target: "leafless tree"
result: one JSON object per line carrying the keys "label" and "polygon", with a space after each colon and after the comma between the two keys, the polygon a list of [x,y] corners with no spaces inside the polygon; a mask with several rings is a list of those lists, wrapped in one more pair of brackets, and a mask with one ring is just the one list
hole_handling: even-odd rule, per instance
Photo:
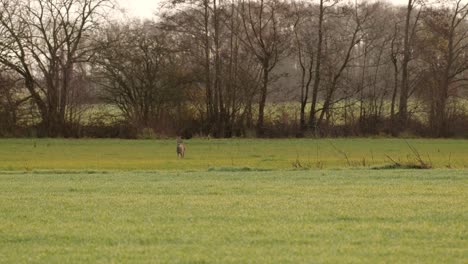
{"label": "leafless tree", "polygon": [[189,82],[186,78],[189,72],[188,65],[183,65],[183,52],[173,49],[168,42],[169,38],[166,33],[161,31],[151,22],[142,23],[136,21],[123,25],[114,25],[106,30],[101,43],[102,47],[95,61],[97,73],[94,77],[103,88],[104,92],[103,96],[109,104],[116,105],[124,114],[126,119],[137,129],[152,128],[163,122],[165,117],[170,116],[185,100],[184,89]]}
{"label": "leafless tree", "polygon": [[405,23],[404,29],[403,46],[403,56],[401,68],[401,85],[399,103],[399,122],[400,130],[406,126],[408,118],[408,104],[410,84],[409,77],[409,73],[408,66],[412,58],[411,52],[413,39],[416,31],[422,8],[422,7],[418,9],[414,19],[413,18],[413,13],[418,4],[422,5],[424,2],[421,0],[408,0],[408,6],[407,4]]}
{"label": "leafless tree", "polygon": [[421,48],[426,50],[426,57],[431,69],[430,79],[434,81],[432,87],[430,94],[430,107],[429,118],[432,129],[435,136],[446,136],[448,127],[448,105],[450,98],[456,98],[460,93],[460,88],[468,85],[468,81],[465,74],[468,70],[468,2],[460,0],[453,0],[449,1],[444,1],[442,7],[428,9],[424,17],[425,33],[421,40],[431,44]]}
{"label": "leafless tree", "polygon": [[15,129],[20,125],[19,123],[23,117],[23,109],[26,103],[30,100],[29,96],[25,95],[21,92],[22,84],[22,80],[13,72],[0,67],[0,135],[15,135]]}
{"label": "leafless tree", "polygon": [[262,68],[262,85],[260,89],[259,100],[259,104],[257,127],[257,135],[261,137],[264,136],[264,122],[265,108],[268,92],[268,87],[271,80],[270,73],[275,67],[288,46],[286,41],[290,33],[287,24],[289,23],[285,16],[285,3],[278,0],[261,0],[257,2],[252,1],[242,1],[239,6],[244,30],[242,41],[249,50],[255,56]]}
{"label": "leafless tree", "polygon": [[306,117],[306,106],[309,101],[310,87],[314,78],[314,69],[315,63],[318,58],[316,47],[316,40],[315,35],[311,28],[314,28],[316,20],[313,16],[310,15],[311,11],[315,6],[306,4],[302,2],[298,3],[294,2],[291,7],[294,18],[293,30],[294,34],[294,41],[293,50],[297,57],[297,64],[299,68],[300,76],[299,84],[300,92],[300,115],[299,119],[300,127],[300,133],[302,136],[307,128]]}
{"label": "leafless tree", "polygon": [[15,71],[22,76],[26,87],[41,115],[41,126],[45,136],[62,136],[65,132],[67,107],[70,101],[71,86],[74,79],[74,68],[77,63],[87,61],[94,53],[94,47],[87,44],[87,39],[97,26],[98,16],[109,4],[109,0],[0,0],[0,30],[1,34],[0,49],[0,63]]}
{"label": "leafless tree", "polygon": [[343,17],[340,23],[335,26],[336,33],[332,35],[328,33],[328,38],[336,37],[338,40],[327,41],[324,52],[326,59],[326,72],[322,74],[326,76],[326,81],[324,84],[325,90],[323,107],[317,120],[317,126],[319,129],[323,122],[325,117],[329,118],[331,108],[336,103],[343,100],[343,97],[339,98],[335,98],[335,94],[340,87],[344,75],[350,63],[360,57],[360,54],[355,52],[357,46],[366,44],[362,42],[364,37],[363,32],[363,27],[367,20],[372,14],[374,8],[368,8],[367,4],[358,4],[360,5],[345,6],[339,11]]}

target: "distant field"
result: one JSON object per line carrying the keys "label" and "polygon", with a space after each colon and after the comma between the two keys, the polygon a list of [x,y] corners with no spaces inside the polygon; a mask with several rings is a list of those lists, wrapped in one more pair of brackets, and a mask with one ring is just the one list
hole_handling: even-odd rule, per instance
{"label": "distant field", "polygon": [[0,139],[0,171],[67,170],[174,170],[184,171],[201,170],[255,170],[262,169],[269,170],[351,168],[367,168],[383,166],[398,162],[414,162],[415,156],[408,145],[413,146],[425,161],[437,168],[468,168],[468,140],[444,139],[411,139],[406,141],[401,139],[276,139],[230,139],[216,140],[198,139],[186,140],[187,152],[185,160],[178,160],[176,156],[175,140],[122,140],[100,139]]}
{"label": "distant field", "polygon": [[[119,108],[114,105],[101,103],[84,105],[82,109],[81,124],[86,125],[91,124],[96,122],[100,123],[109,124],[122,121],[125,117]],[[289,120],[294,119],[298,120],[299,114],[299,102],[290,101],[288,102],[268,102],[265,107],[265,121],[270,122],[278,119],[283,120],[287,116]],[[348,105],[347,112],[349,116],[358,117],[360,112],[360,104],[358,101],[350,102],[343,102],[335,104],[334,119],[335,124],[344,124],[344,115],[343,110],[345,105]],[[427,112],[421,108],[422,103],[417,101],[409,101],[409,109],[412,114],[412,118],[415,118],[425,122],[427,118]],[[457,109],[462,112],[468,112],[468,99],[459,98],[458,101]],[[383,107],[389,118],[391,101],[385,100]],[[24,120],[20,123],[27,125],[41,121],[40,120]],[[256,119],[258,110],[254,104],[253,109],[253,118]],[[319,101],[317,107],[321,108],[323,102]],[[305,108],[310,110],[310,103],[308,103]],[[195,107],[191,106],[192,110],[197,113],[197,110],[192,109]],[[23,109],[28,112],[32,109]],[[370,103],[367,100],[366,105]],[[35,116],[39,116],[38,112]]]}
{"label": "distant field", "polygon": [[467,170],[385,170],[334,170],[330,171],[219,172],[167,172],[59,173],[0,173],[0,263],[414,263],[464,263],[468,262],[467,193]]}

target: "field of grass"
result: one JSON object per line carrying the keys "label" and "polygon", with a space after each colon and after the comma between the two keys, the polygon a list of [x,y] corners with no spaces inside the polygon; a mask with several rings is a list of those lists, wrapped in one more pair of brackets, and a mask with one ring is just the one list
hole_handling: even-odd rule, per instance
{"label": "field of grass", "polygon": [[362,170],[351,170],[244,172],[106,172],[84,173],[18,172],[0,173],[0,263],[249,263],[464,263],[468,260],[467,195],[467,170]]}
{"label": "field of grass", "polygon": [[[177,159],[175,140],[45,139],[0,139],[0,263],[363,263],[468,263],[468,140],[445,139],[284,139],[278,140],[238,139],[220,140],[196,139],[186,140],[187,150],[185,159]],[[430,170],[412,170],[390,169],[386,166],[395,162],[415,163],[418,155],[435,168]]]}
{"label": "field of grass", "polygon": [[446,139],[411,139],[406,141],[401,139],[277,139],[270,140],[244,139],[209,140],[205,139],[186,140],[187,152],[185,160],[177,160],[176,153],[175,140],[133,140],[87,139],[72,140],[66,139],[0,139],[0,171],[69,170],[171,170],[188,171],[238,169],[246,169],[284,170],[301,168],[320,169],[375,167],[391,164],[391,159],[397,162],[414,162],[415,156],[407,144],[415,147],[423,159],[437,168],[468,168],[468,140]]}

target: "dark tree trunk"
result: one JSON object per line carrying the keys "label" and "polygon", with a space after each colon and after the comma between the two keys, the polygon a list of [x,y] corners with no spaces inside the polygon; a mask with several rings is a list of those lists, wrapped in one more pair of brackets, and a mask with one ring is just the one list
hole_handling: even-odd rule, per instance
{"label": "dark tree trunk", "polygon": [[409,76],[408,70],[408,66],[410,59],[411,54],[410,53],[410,45],[409,41],[410,35],[410,23],[411,15],[413,8],[413,0],[408,0],[407,12],[406,17],[405,23],[404,44],[404,56],[402,64],[402,78],[401,82],[402,82],[400,91],[399,110],[399,130],[403,130],[406,126],[408,117],[408,97],[409,87],[408,74]]}
{"label": "dark tree trunk", "polygon": [[321,78],[321,71],[320,73],[321,67],[322,52],[323,38],[323,30],[324,8],[324,1],[320,0],[319,13],[318,37],[317,48],[317,53],[316,51],[317,57],[315,67],[315,74],[313,87],[312,92],[311,106],[309,116],[309,126],[315,133],[317,126],[316,116],[316,112],[318,96],[318,92],[320,84]]}
{"label": "dark tree trunk", "polygon": [[267,60],[263,65],[263,79],[259,103],[259,114],[257,124],[257,136],[260,137],[264,137],[265,135],[264,122],[264,112],[266,101],[268,88],[269,74],[269,63]]}

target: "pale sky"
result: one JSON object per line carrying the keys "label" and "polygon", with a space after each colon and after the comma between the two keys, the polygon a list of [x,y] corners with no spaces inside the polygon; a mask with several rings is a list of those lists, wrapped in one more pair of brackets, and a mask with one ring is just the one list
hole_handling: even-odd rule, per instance
{"label": "pale sky", "polygon": [[[117,0],[122,8],[123,8],[127,11],[129,16],[135,16],[143,18],[151,18],[156,11],[157,11],[160,1],[161,0]],[[392,2],[398,4],[405,4],[409,1],[407,0],[387,0],[385,1]]]}

